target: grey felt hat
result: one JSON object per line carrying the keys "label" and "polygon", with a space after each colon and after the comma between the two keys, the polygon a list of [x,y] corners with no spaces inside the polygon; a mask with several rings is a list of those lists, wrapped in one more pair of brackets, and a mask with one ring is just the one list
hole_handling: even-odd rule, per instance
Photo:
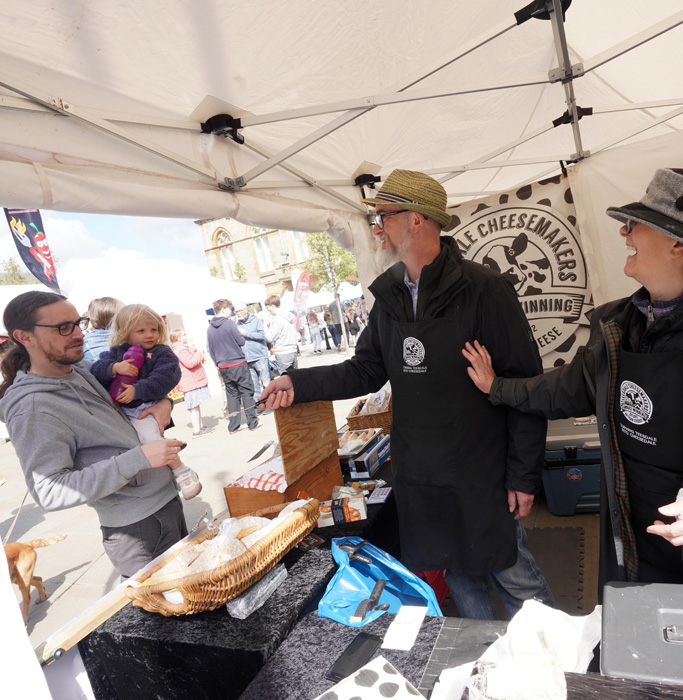
{"label": "grey felt hat", "polygon": [[640,201],[618,207],[609,207],[605,212],[611,217],[626,224],[629,220],[642,223],[678,241],[683,242],[683,169],[667,168],[656,170],[655,174],[648,186],[645,195]]}

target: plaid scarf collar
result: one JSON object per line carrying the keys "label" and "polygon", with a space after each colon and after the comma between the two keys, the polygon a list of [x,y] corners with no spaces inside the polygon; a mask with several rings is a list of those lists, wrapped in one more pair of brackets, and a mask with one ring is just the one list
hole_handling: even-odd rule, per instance
{"label": "plaid scarf collar", "polygon": [[631,521],[631,512],[624,466],[617,440],[616,422],[614,412],[619,364],[619,356],[624,330],[613,318],[605,322],[603,326],[607,345],[607,351],[609,370],[608,417],[610,428],[610,442],[615,491],[620,519],[620,532],[623,545],[625,574],[628,581],[638,581],[638,556]]}

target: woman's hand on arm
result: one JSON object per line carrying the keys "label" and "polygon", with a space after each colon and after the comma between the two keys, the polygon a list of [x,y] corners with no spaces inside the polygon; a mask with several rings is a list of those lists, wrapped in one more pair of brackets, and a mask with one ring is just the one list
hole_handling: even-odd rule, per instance
{"label": "woman's hand on arm", "polygon": [[492,366],[492,361],[488,352],[485,347],[475,340],[473,344],[466,342],[466,346],[462,351],[463,356],[470,362],[471,366],[467,370],[470,377],[479,390],[486,394],[490,394],[492,384],[496,376]]}

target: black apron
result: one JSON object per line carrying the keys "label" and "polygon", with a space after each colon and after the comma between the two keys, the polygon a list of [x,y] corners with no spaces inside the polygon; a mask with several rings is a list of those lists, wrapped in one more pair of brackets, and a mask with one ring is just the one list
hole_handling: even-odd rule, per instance
{"label": "black apron", "polygon": [[683,485],[683,432],[680,419],[680,404],[683,393],[683,353],[679,351],[656,353],[633,353],[622,347],[620,354],[615,413],[618,445],[623,457],[631,510],[631,518],[639,560],[658,568],[683,574],[682,549],[672,545],[660,536],[648,534],[645,529],[657,519],[668,523],[674,520],[661,515],[657,509],[661,506],[675,501],[678,491]]}
{"label": "black apron", "polygon": [[508,409],[491,405],[486,396],[477,390],[466,371],[467,364],[460,352],[466,340],[453,316],[413,323],[392,322],[390,341],[383,348],[383,356],[390,379],[394,398],[391,434],[392,466],[398,510],[402,559],[407,566],[415,570],[463,569],[473,575],[484,575],[513,566],[517,558],[516,529],[513,515],[509,513],[505,486],[507,442],[506,418]]}

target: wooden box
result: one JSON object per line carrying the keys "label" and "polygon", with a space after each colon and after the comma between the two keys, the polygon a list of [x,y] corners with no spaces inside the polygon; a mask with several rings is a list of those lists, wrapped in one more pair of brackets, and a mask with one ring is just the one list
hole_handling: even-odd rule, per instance
{"label": "wooden box", "polygon": [[330,500],[333,485],[343,485],[343,478],[337,453],[338,439],[332,402],[320,401],[295,405],[274,411],[276,426],[288,488],[284,493],[239,487],[225,486],[224,491],[231,516],[236,517],[296,499],[299,492],[304,491],[311,497],[321,500]]}

